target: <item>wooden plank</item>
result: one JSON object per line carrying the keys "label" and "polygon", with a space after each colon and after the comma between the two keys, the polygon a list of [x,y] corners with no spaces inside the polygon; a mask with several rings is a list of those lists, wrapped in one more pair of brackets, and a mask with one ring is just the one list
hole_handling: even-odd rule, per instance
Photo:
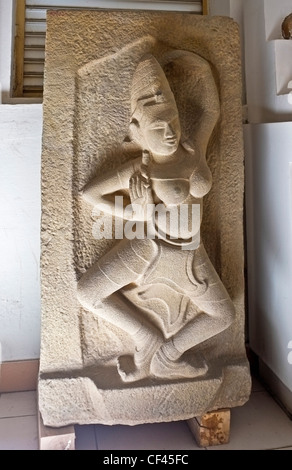
{"label": "wooden plank", "polygon": [[39,441],[39,450],[75,450],[75,430],[73,425],[59,428],[54,428],[45,426],[40,413],[38,413],[38,419]]}
{"label": "wooden plank", "polygon": [[13,83],[13,89],[12,91],[13,97],[23,97],[23,73],[24,53],[25,31],[25,0],[17,0],[16,7],[16,23],[15,27],[14,50],[14,60]]}
{"label": "wooden plank", "polygon": [[205,413],[203,416],[194,418],[187,421],[189,427],[194,436],[197,443],[200,447],[206,447],[227,444],[230,438],[230,410],[228,409]]}
{"label": "wooden plank", "polygon": [[37,384],[39,368],[39,360],[29,360],[31,361],[26,361],[6,362],[1,365],[0,374],[0,393],[5,393],[25,391],[35,391],[37,388]]}
{"label": "wooden plank", "polygon": [[202,0],[202,11],[203,15],[208,15],[209,13],[209,4],[208,0]]}
{"label": "wooden plank", "polygon": [[150,4],[161,6],[165,5],[171,5],[176,3],[181,5],[182,9],[184,8],[190,11],[201,12],[201,1],[187,0],[183,1],[173,0],[132,0],[117,2],[106,0],[59,0],[27,0],[27,6],[30,8],[57,8],[61,7],[66,8],[76,8],[95,9],[106,8],[113,9],[119,8],[123,9],[125,8],[129,8],[129,4],[132,5],[131,8],[143,8]]}

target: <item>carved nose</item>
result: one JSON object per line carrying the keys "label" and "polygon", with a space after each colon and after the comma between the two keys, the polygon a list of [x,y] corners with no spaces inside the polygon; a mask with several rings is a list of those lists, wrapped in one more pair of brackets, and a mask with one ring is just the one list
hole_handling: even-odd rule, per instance
{"label": "carved nose", "polygon": [[175,133],[171,126],[169,125],[167,125],[165,131],[165,138],[169,140],[174,138],[175,137]]}

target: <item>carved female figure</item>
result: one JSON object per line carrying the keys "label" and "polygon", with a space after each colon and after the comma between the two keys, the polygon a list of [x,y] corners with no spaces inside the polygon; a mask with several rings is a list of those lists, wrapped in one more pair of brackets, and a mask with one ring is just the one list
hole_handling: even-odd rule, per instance
{"label": "carved female figure", "polygon": [[[117,357],[117,368],[122,381],[127,382],[139,380],[149,376],[165,379],[193,378],[207,373],[208,367],[200,353],[200,344],[228,328],[234,319],[234,307],[202,244],[192,250],[182,249],[189,243],[190,231],[183,226],[179,227],[180,238],[175,240],[171,225],[160,227],[154,212],[145,209],[162,203],[166,209],[178,209],[184,205],[202,204],[202,199],[211,189],[212,177],[205,158],[206,145],[219,116],[213,113],[202,140],[196,135],[192,141],[184,141],[176,102],[163,69],[151,54],[142,58],[134,74],[131,91],[131,113],[130,136],[141,148],[141,156],[126,163],[116,171],[97,177],[84,188],[83,198],[93,205],[101,205],[112,213],[114,205],[113,195],[120,191],[127,191],[132,204],[142,208],[134,213],[134,218],[153,223],[153,231],[160,234],[160,238],[148,239],[121,240],[83,275],[78,284],[78,297],[81,304],[90,311],[120,328],[131,336],[135,349],[130,355]],[[199,233],[200,219],[196,224],[192,224],[192,240]],[[133,215],[122,210],[114,216],[130,219]],[[186,354],[191,348],[193,353],[191,360]],[[212,103],[215,109],[219,103]]]}

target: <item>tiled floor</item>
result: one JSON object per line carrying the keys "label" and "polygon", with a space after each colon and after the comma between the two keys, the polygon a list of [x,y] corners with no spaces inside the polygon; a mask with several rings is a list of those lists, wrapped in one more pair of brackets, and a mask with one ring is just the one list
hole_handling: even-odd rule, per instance
{"label": "tiled floor", "polygon": [[[266,450],[271,449],[292,450],[292,422],[258,381],[254,380],[252,393],[249,402],[242,407],[233,409],[231,415],[231,439],[228,445],[213,447],[202,449],[198,447],[186,423],[180,422],[142,425],[133,427],[123,426],[105,426],[101,425],[89,426],[76,426],[76,450],[83,450],[212,450]],[[38,450],[37,411],[36,392],[23,392],[0,395],[0,450]]]}

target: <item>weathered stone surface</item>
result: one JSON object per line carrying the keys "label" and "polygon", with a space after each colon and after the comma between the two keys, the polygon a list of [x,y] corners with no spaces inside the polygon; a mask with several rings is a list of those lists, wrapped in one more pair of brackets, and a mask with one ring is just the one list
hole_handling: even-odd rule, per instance
{"label": "weathered stone surface", "polygon": [[[238,29],[234,22],[226,18],[207,18],[175,13],[133,12],[74,12],[58,11],[49,13],[46,52],[42,181],[43,203],[42,236],[42,341],[39,392],[40,411],[45,425],[58,427],[74,423],[132,424],[188,419],[216,409],[240,406],[247,401],[250,391],[250,378],[244,343],[243,152],[241,117],[241,86]],[[101,225],[98,218],[104,202],[103,228],[110,227],[110,193],[127,196],[128,203],[162,203],[167,207],[197,204],[204,208],[201,230],[201,244],[197,247],[200,218],[190,234],[196,246],[185,246],[189,236],[182,223],[179,241],[139,239],[118,241],[96,238]],[[117,218],[112,231],[123,228]],[[167,235],[173,235],[171,227],[167,226]]]}

